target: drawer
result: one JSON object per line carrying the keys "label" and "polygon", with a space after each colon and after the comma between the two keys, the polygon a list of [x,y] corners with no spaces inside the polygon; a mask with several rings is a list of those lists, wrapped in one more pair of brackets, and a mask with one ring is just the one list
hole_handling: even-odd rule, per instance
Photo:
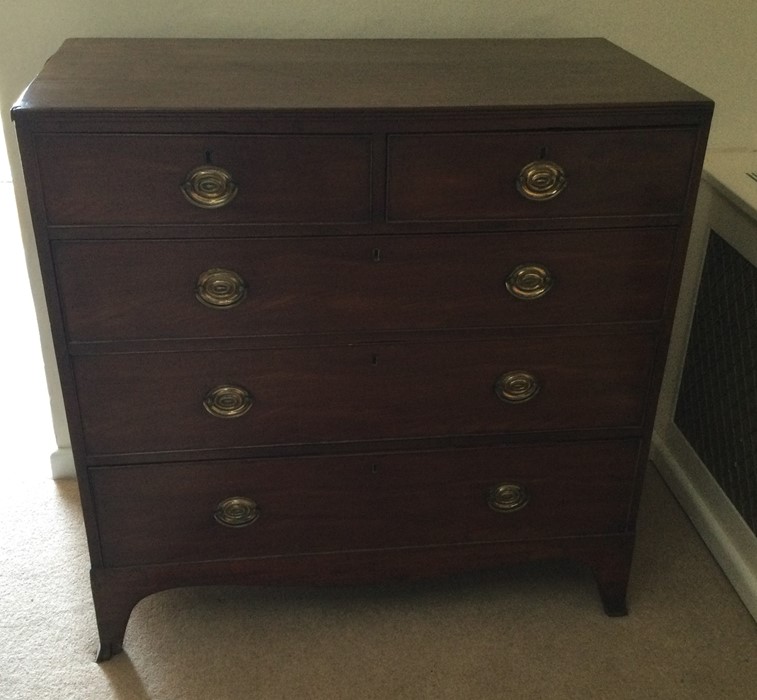
{"label": "drawer", "polygon": [[[388,138],[388,219],[392,221],[471,220],[677,215],[683,214],[697,136],[696,128],[648,129],[441,134],[395,134]],[[542,197],[558,187],[557,180],[564,180],[565,188],[550,199],[530,199],[520,193],[516,184],[525,167],[537,163],[526,178],[531,196]],[[544,166],[544,161],[558,165],[563,172],[560,176]]]}
{"label": "drawer", "polygon": [[638,448],[637,441],[629,440],[430,452],[359,455],[101,468],[89,470],[105,566],[116,566],[324,552],[617,533],[626,529]]}
{"label": "drawer", "polygon": [[571,337],[526,337],[492,340],[196,352],[132,353],[72,357],[87,452],[93,455],[232,448],[250,446],[372,440],[642,425],[655,343],[653,335],[616,335]]}
{"label": "drawer", "polygon": [[369,137],[314,135],[230,136],[182,135],[91,135],[45,134],[35,137],[48,223],[55,225],[173,224],[319,222],[362,222],[370,219],[370,178],[371,146]]}
{"label": "drawer", "polygon": [[162,241],[54,242],[56,271],[69,339],[75,341],[248,336],[409,329],[437,329],[657,320],[661,313],[675,232],[671,230],[617,230],[611,231],[478,235],[296,238],[198,241]]}

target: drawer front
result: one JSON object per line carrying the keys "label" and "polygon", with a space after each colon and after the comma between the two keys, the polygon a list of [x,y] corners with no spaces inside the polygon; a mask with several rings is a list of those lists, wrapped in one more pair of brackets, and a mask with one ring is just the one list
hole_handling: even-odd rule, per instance
{"label": "drawer front", "polygon": [[[359,222],[370,220],[370,138],[359,136],[307,136],[57,135],[37,135],[38,156],[48,222],[54,225],[259,223],[303,222]],[[220,177],[218,167],[229,176],[230,182]]]}
{"label": "drawer front", "polygon": [[[535,132],[460,134],[399,134],[388,137],[388,220],[395,221],[525,219],[578,217],[680,215],[684,209],[697,134],[695,129],[631,129],[617,131]],[[563,173],[565,188],[551,199],[530,199],[520,193],[516,184],[526,165],[545,161],[557,164]],[[546,186],[559,177],[539,166],[528,181],[534,187]]]}
{"label": "drawer front", "polygon": [[297,334],[365,330],[466,328],[653,320],[660,318],[674,234],[671,230],[625,230],[606,231],[455,236],[344,237],[197,241],[55,242],[56,269],[69,339],[79,341]]}
{"label": "drawer front", "polygon": [[90,471],[105,566],[115,566],[365,549],[527,539],[622,532],[626,529],[638,444],[631,440],[395,454],[381,454],[100,468]]}
{"label": "drawer front", "polygon": [[137,353],[74,357],[73,362],[87,450],[94,455],[290,444],[609,427],[641,425],[653,356],[654,336],[638,334],[573,337],[531,337],[463,342],[389,344],[204,352]]}

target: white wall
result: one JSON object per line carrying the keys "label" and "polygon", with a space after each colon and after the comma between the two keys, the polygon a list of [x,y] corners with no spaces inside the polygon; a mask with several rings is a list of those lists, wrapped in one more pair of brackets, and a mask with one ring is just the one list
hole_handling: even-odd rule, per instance
{"label": "white wall", "polygon": [[337,0],[227,0],[215,3],[210,0],[111,0],[25,0],[21,2],[5,2],[0,15],[0,104],[6,129],[8,107],[64,38],[75,36],[381,37],[490,36],[495,37],[604,36],[715,99],[718,105],[711,144],[718,147],[748,144],[757,148],[757,91],[753,85],[757,71],[757,2],[753,0],[623,0],[553,0],[548,3],[528,3],[512,0]]}
{"label": "white wall", "polygon": [[4,130],[0,128],[0,183],[11,181],[10,165],[6,156],[5,134]]}
{"label": "white wall", "polygon": [[[12,173],[16,182],[31,282],[43,329],[46,325],[41,289],[23,192],[19,160],[8,115],[13,101],[39,70],[45,59],[69,36],[342,37],[541,37],[604,36],[714,99],[717,104],[710,145],[714,148],[757,147],[757,88],[757,2],[753,0],[623,0],[553,0],[548,3],[525,3],[512,0],[249,0],[227,0],[215,3],[210,0],[110,0],[26,0],[5,3],[0,12],[0,108],[8,145]],[[59,442],[67,441],[54,370],[50,370],[53,411]],[[43,352],[49,367],[53,366],[49,335],[43,330]]]}

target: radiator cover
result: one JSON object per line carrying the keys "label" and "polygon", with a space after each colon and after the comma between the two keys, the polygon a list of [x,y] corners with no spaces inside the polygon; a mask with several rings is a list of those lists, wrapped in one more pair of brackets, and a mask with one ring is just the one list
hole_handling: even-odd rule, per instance
{"label": "radiator cover", "polygon": [[715,231],[711,230],[674,418],[676,424],[753,532],[757,532],[757,269]]}

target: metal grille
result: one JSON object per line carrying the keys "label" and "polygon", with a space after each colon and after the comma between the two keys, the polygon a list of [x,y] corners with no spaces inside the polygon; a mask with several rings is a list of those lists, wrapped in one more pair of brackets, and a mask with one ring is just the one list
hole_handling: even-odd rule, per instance
{"label": "metal grille", "polygon": [[757,534],[757,269],[713,231],[708,246],[675,415],[675,422],[752,530]]}

